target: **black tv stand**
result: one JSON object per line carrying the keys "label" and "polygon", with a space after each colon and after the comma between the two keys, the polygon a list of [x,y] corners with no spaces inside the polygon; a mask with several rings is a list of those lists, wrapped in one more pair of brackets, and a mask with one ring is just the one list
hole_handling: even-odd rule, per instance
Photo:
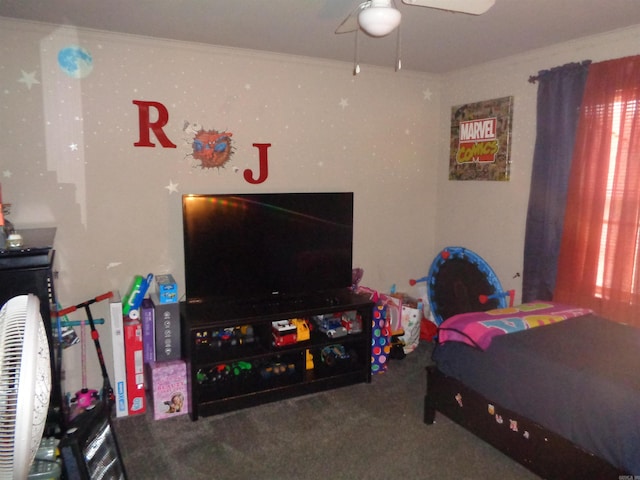
{"label": "black tv stand", "polygon": [[[300,395],[358,383],[371,381],[371,328],[373,304],[368,297],[346,290],[337,292],[320,292],[308,296],[257,303],[249,302],[181,303],[183,351],[187,366],[189,390],[189,412],[192,419],[247,407]],[[316,328],[311,330],[309,339],[278,347],[272,344],[272,322],[291,319],[311,319],[315,316],[337,313],[356,314],[362,321],[362,331],[337,338],[330,338]],[[344,350],[346,356],[330,363],[322,353],[328,347],[337,347],[336,351]]]}

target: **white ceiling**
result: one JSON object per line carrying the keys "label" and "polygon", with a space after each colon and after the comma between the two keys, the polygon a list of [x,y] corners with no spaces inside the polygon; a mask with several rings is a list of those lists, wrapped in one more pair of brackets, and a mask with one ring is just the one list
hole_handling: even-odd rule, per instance
{"label": "white ceiling", "polygon": [[[355,33],[335,34],[336,27],[358,6],[360,0],[38,0],[0,0],[0,16],[201,43],[353,62],[355,48]],[[395,0],[398,9],[402,12],[401,37],[402,69],[435,73],[446,72],[580,37],[640,24],[640,0],[498,0],[485,15],[475,16],[407,5]],[[383,38],[373,38],[363,34],[359,37],[359,60],[365,69],[366,64],[394,68],[396,55],[396,33]]]}

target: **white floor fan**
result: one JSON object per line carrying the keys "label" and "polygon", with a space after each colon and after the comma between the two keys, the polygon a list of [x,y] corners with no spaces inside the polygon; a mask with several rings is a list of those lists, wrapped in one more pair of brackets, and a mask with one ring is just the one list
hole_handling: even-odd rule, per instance
{"label": "white floor fan", "polygon": [[37,296],[30,294],[13,297],[0,309],[0,479],[26,479],[43,435],[48,411],[51,388],[51,378],[50,355],[47,337],[40,311],[40,303]]}

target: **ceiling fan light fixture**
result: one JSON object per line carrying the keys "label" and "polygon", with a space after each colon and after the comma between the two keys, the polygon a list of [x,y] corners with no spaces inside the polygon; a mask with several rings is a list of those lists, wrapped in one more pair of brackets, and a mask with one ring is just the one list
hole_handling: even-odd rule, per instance
{"label": "ceiling fan light fixture", "polygon": [[371,6],[362,10],[358,16],[358,23],[363,30],[370,35],[377,37],[386,36],[399,26],[401,19],[401,12],[392,6],[389,1],[381,1],[371,0]]}

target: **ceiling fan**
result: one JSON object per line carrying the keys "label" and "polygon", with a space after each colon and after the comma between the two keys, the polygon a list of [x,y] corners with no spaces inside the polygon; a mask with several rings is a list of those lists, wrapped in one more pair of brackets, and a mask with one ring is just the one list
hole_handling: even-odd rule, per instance
{"label": "ceiling fan", "polygon": [[[396,57],[396,71],[401,70],[400,49],[400,33],[401,13],[395,6],[394,0],[366,0],[359,4],[336,29],[335,34],[356,32],[354,67],[354,76],[360,72],[360,67],[358,61],[358,35],[361,30],[372,37],[383,37],[397,29]],[[484,13],[494,5],[495,0],[402,0],[404,4],[475,15],[479,15]]]}
{"label": "ceiling fan", "polygon": [[[400,25],[401,17],[400,11],[395,8],[394,0],[366,0],[358,5],[336,30],[337,34],[343,33],[356,32],[361,29],[370,35],[376,37],[386,36]],[[401,0],[404,4],[475,15],[483,14],[494,5],[495,0]]]}

